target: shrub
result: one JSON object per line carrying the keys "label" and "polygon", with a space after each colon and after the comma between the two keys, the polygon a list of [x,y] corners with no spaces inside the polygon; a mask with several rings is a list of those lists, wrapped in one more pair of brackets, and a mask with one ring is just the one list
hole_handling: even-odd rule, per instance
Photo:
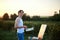
{"label": "shrub", "polygon": [[4,30],[8,31],[12,30],[12,29],[14,25],[14,23],[8,22],[1,21],[0,24],[1,29]]}

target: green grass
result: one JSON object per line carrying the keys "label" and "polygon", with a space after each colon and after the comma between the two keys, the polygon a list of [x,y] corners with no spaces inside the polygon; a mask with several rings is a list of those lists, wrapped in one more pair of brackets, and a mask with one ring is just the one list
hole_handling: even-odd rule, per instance
{"label": "green grass", "polygon": [[[42,24],[47,24],[48,25],[47,30],[43,39],[44,40],[51,40],[53,33],[54,35],[54,30],[55,32],[58,31],[56,32],[60,31],[60,22],[54,21],[24,21],[24,25],[25,24],[29,27],[33,27],[31,25],[35,26],[37,31],[37,26],[41,27],[39,26]],[[0,40],[17,40],[17,34],[15,30],[8,31],[0,30]],[[25,36],[25,40],[28,40],[28,36],[31,34],[26,33],[28,34],[24,33],[26,34],[23,36]],[[14,21],[3,21],[9,23],[10,22],[14,24]],[[8,24],[8,26],[9,26],[9,25]],[[48,30],[48,28],[49,28],[49,29]],[[47,33],[47,31],[48,31],[48,32]],[[36,33],[35,32],[35,34],[36,34]]]}
{"label": "green grass", "polygon": [[[60,21],[24,21],[24,23],[28,23],[39,24],[60,24]],[[8,21],[10,20],[6,21],[3,22],[9,22],[14,23],[14,21]]]}
{"label": "green grass", "polygon": [[[18,34],[14,31],[9,31],[11,32],[7,31],[0,30],[0,40],[18,40],[17,35]],[[28,40],[28,37],[25,33],[24,38],[26,40]]]}

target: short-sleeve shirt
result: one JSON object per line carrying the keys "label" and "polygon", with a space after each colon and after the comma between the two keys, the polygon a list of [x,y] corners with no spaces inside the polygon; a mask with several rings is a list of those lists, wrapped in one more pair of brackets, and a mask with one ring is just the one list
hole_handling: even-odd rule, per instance
{"label": "short-sleeve shirt", "polygon": [[[16,22],[18,26],[19,27],[23,26],[23,22],[22,18],[18,17],[17,17],[15,21],[15,28],[16,26]],[[24,32],[24,28],[17,28],[17,33],[23,33]]]}

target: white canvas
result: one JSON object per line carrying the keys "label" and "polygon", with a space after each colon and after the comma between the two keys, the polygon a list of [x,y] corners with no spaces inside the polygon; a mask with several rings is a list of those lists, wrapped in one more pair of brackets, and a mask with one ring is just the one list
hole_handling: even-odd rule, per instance
{"label": "white canvas", "polygon": [[39,38],[43,39],[43,35],[44,35],[47,25],[46,24],[42,24],[38,34],[38,38]]}

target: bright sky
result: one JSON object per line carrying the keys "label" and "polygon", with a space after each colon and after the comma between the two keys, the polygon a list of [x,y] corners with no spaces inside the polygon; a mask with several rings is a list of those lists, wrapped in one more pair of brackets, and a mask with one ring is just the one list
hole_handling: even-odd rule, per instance
{"label": "bright sky", "polygon": [[54,11],[58,11],[60,8],[60,0],[0,0],[0,16],[4,16],[2,15],[7,12],[9,15],[15,13],[17,14],[18,10],[22,9],[22,10],[26,11],[24,12],[31,16],[35,15],[44,16],[52,16],[54,13]]}

